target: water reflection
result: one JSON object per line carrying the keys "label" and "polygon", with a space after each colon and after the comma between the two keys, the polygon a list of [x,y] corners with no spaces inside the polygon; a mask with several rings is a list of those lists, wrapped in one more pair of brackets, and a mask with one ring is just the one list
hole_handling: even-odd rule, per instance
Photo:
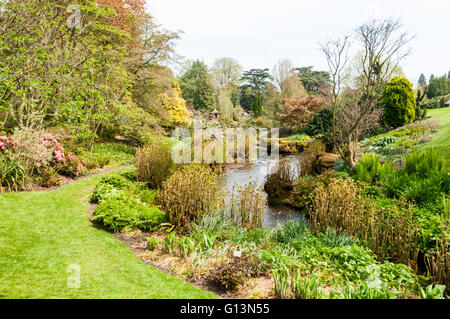
{"label": "water reflection", "polygon": [[[261,158],[254,164],[247,163],[243,164],[231,164],[226,166],[223,182],[226,187],[227,191],[231,193],[234,185],[243,186],[251,182],[255,183],[259,187],[263,187],[265,178],[273,169],[276,163],[276,160],[270,157],[266,156]],[[271,206],[266,205],[265,210],[264,208],[265,214],[264,226],[274,228],[278,223],[282,223],[290,219],[301,219],[305,217],[295,210],[285,206]],[[295,176],[299,175],[299,155],[290,155],[283,157],[290,162]]]}

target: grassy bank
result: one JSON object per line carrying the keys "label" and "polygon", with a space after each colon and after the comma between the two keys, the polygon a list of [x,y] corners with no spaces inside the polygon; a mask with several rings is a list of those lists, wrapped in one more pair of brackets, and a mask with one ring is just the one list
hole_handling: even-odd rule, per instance
{"label": "grassy bank", "polygon": [[442,155],[444,155],[447,160],[447,168],[450,169],[450,107],[445,108],[428,110],[428,114],[431,118],[431,120],[438,120],[441,124],[440,130],[436,133],[431,142],[427,144],[427,147],[432,147],[437,148]]}
{"label": "grassy bank", "polygon": [[[210,298],[214,296],[200,289],[145,264],[124,245],[107,232],[93,227],[88,217],[86,199],[100,176],[81,180],[55,191],[0,194],[0,298]],[[72,264],[79,265],[81,270],[81,285],[80,289],[68,288],[67,280],[70,275],[67,267]]]}

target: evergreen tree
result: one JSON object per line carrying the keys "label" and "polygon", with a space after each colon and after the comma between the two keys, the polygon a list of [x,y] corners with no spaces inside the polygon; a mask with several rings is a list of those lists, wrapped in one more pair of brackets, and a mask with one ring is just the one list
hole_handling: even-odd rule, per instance
{"label": "evergreen tree", "polygon": [[254,115],[254,117],[257,117],[262,116],[262,112],[263,106],[261,97],[258,95],[256,95],[253,99],[252,107],[252,111]]}
{"label": "evergreen tree", "polygon": [[413,122],[415,118],[416,98],[411,84],[405,77],[396,77],[387,83],[384,89],[382,99],[382,105],[384,109],[383,119],[386,124],[391,127],[399,127]]}
{"label": "evergreen tree", "polygon": [[247,110],[253,110],[253,104],[255,96],[259,96],[262,102],[263,97],[267,89],[269,82],[270,77],[268,69],[254,69],[244,72],[242,79],[244,83],[240,88],[240,103],[243,108]]}
{"label": "evergreen tree", "polygon": [[184,99],[194,106],[194,108],[203,110],[206,109],[211,109],[216,105],[213,80],[206,64],[201,61],[195,61],[182,76],[180,79],[180,86],[182,90]]}
{"label": "evergreen tree", "polygon": [[427,97],[430,99],[450,94],[450,85],[446,75],[442,75],[444,76],[437,78],[433,78],[429,83],[427,91]]}
{"label": "evergreen tree", "polygon": [[419,78],[418,84],[422,87],[426,86],[427,82],[424,74],[422,73]]}

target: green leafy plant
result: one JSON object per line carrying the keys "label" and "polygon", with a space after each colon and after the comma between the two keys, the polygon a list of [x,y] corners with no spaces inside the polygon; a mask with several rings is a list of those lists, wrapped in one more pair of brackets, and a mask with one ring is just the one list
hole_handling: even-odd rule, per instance
{"label": "green leafy plant", "polygon": [[163,240],[163,249],[166,253],[171,254],[172,254],[177,244],[177,241],[176,232],[170,232]]}
{"label": "green leafy plant", "polygon": [[158,246],[160,242],[161,241],[157,238],[152,237],[148,237],[147,239],[147,243],[146,245],[147,249],[154,251]]}
{"label": "green leafy plant", "polygon": [[291,289],[296,300],[297,299],[322,299],[325,297],[321,287],[323,287],[319,279],[315,274],[310,278],[305,278],[304,280],[300,279],[300,272],[297,271],[292,277],[291,285]]}
{"label": "green leafy plant", "polygon": [[419,289],[420,297],[423,299],[444,299],[444,294],[446,287],[447,286],[441,285],[432,286],[434,285],[428,285],[425,289],[425,291],[421,286]]}
{"label": "green leafy plant", "polygon": [[178,243],[180,253],[180,257],[185,258],[186,258],[195,251],[195,243],[191,238],[187,237],[184,237],[180,239]]}
{"label": "green leafy plant", "polygon": [[9,153],[0,153],[0,188],[4,188],[8,191],[15,191],[26,190],[30,189],[31,185],[31,178],[30,173],[25,163],[17,156],[13,154]]}
{"label": "green leafy plant", "polygon": [[122,231],[127,228],[130,229],[137,229],[145,231],[152,231],[158,228],[165,220],[165,214],[156,207],[149,207],[132,199],[126,200],[119,198],[112,198],[101,202],[96,208],[94,212],[94,221],[103,225],[107,228],[113,231]]}
{"label": "green leafy plant", "polygon": [[277,269],[273,269],[272,272],[274,280],[274,289],[275,293],[279,298],[284,299],[288,299],[290,296],[290,281],[289,283],[290,274],[289,269],[286,267],[285,267]]}

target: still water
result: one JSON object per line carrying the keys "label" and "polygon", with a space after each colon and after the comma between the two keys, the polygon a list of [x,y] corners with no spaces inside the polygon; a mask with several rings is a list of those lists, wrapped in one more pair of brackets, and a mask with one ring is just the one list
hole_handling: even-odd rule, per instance
{"label": "still water", "polygon": [[[230,164],[226,166],[223,182],[227,190],[231,193],[234,185],[243,186],[251,182],[256,183],[257,186],[263,188],[266,176],[272,172],[277,160],[268,156],[261,156],[256,163]],[[264,226],[272,228],[290,219],[300,219],[304,218],[300,213],[286,206],[270,206],[266,205],[264,210],[265,214]],[[283,157],[290,162],[296,176],[298,176],[299,172],[299,155],[291,155]]]}

